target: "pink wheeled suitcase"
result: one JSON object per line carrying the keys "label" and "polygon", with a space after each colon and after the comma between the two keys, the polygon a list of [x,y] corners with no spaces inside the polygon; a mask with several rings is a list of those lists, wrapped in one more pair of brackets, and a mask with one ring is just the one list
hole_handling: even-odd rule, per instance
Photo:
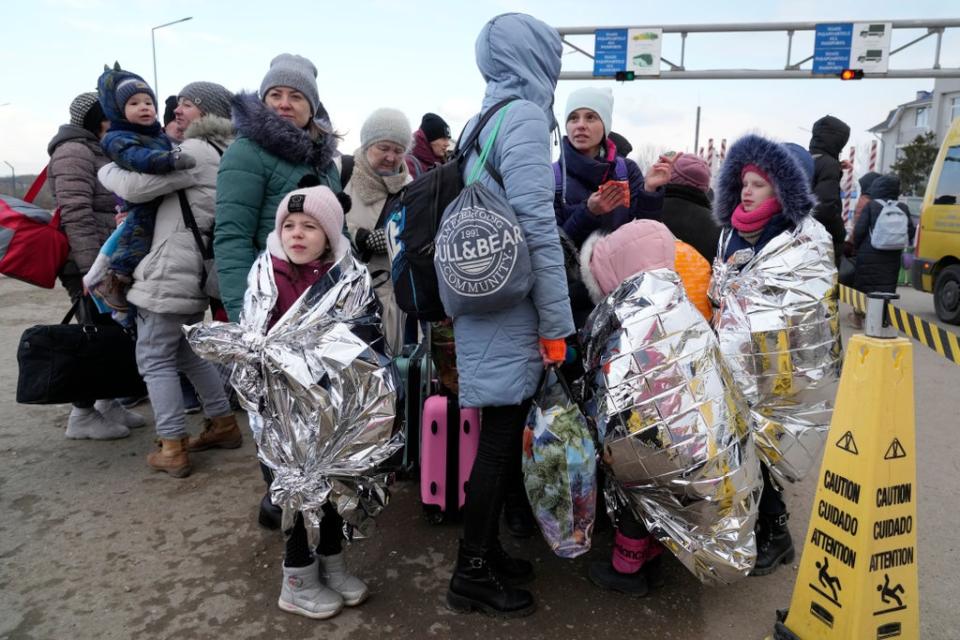
{"label": "pink wheeled suitcase", "polygon": [[458,513],[465,503],[465,491],[476,455],[479,441],[479,410],[475,408],[459,408],[456,396],[432,395],[425,401],[422,413],[420,476],[421,499],[425,513],[430,521],[437,523]]}

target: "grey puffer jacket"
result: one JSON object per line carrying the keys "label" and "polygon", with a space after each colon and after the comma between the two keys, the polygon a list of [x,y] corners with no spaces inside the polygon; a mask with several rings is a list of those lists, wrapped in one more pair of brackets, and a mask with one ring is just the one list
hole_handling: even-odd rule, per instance
{"label": "grey puffer jacket", "polygon": [[[506,13],[487,22],[476,42],[476,62],[487,84],[482,106],[485,111],[506,98],[516,98],[504,116],[488,160],[504,179],[502,188],[484,171],[477,181],[505,198],[513,208],[529,248],[535,283],[529,296],[514,307],[483,314],[457,316],[454,320],[460,403],[464,407],[513,406],[533,396],[544,368],[538,349],[538,338],[559,339],[574,333],[562,251],[553,207],[555,183],[550,156],[550,131],[557,125],[553,116],[554,89],[560,72],[562,45],[557,30],[528,15]],[[482,146],[493,131],[495,119],[483,128],[479,140]],[[464,176],[468,176],[479,156],[472,152],[467,159]],[[478,124],[478,116],[468,122],[462,135],[467,137]]]}
{"label": "grey puffer jacket", "polygon": [[134,270],[134,282],[127,296],[131,303],[154,313],[189,314],[203,311],[210,301],[200,288],[203,265],[202,257],[192,233],[185,224],[177,191],[183,189],[204,241],[209,245],[213,234],[216,184],[221,155],[233,139],[233,128],[229,120],[209,114],[187,127],[181,150],[198,160],[195,167],[166,174],[147,174],[125,171],[112,162],[100,171],[100,179],[120,196],[132,202],[145,202],[164,196],[156,215],[156,223],[150,251]]}
{"label": "grey puffer jacket", "polygon": [[115,198],[97,179],[97,171],[109,162],[96,135],[86,129],[70,124],[64,124],[48,144],[49,163],[48,176],[51,190],[61,211],[61,221],[71,248],[70,259],[75,262],[81,274],[85,274],[93,264],[101,247],[115,228]]}

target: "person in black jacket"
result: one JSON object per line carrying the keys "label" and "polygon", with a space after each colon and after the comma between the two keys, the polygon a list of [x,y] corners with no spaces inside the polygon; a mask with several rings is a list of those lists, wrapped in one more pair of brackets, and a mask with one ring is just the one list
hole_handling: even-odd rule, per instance
{"label": "person in black jacket", "polygon": [[711,173],[706,161],[694,154],[679,154],[673,163],[669,181],[665,188],[662,216],[662,221],[676,238],[694,247],[707,261],[712,263],[716,254],[721,230],[712,215],[711,203],[707,196],[707,191],[710,187]]}
{"label": "person in black jacket", "polygon": [[840,186],[842,171],[839,156],[850,137],[850,129],[848,125],[836,117],[828,115],[814,122],[809,149],[814,158],[813,192],[818,202],[814,214],[816,219],[826,228],[833,238],[835,262],[839,265],[843,244],[846,234],[842,213],[843,209]]}
{"label": "person in black jacket", "polygon": [[[871,242],[871,232],[884,205],[884,201],[895,200],[899,197],[901,182],[895,173],[878,176],[870,185],[866,194],[870,199],[858,217],[853,233],[852,239],[856,252],[856,265],[854,277],[854,288],[864,293],[879,292],[895,293],[901,262],[902,249],[882,250],[874,248]],[[906,213],[908,226],[908,242],[914,237],[915,227],[907,205],[903,203],[897,203],[898,207]],[[851,324],[856,328],[861,328],[863,315],[855,311],[850,318]]]}

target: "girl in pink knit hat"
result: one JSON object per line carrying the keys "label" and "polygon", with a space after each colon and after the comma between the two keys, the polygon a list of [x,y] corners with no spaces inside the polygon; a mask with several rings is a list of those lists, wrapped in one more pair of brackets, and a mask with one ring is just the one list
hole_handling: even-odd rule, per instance
{"label": "girl in pink knit hat", "polygon": [[[339,198],[326,185],[291,191],[280,204],[276,216],[275,230],[268,235],[266,243],[272,262],[276,292],[276,302],[269,321],[268,330],[349,251],[349,240],[342,234],[344,215]],[[283,566],[283,584],[278,604],[282,610],[316,619],[328,618],[339,612],[344,605],[355,606],[364,601],[369,593],[366,584],[347,572],[341,547],[343,519],[328,502],[323,508],[319,545],[315,550],[310,548],[302,514],[296,514],[293,529],[285,531],[286,543]]]}
{"label": "girl in pink knit hat", "polygon": [[[594,304],[598,304],[624,283],[639,274],[662,269],[676,270],[678,256],[695,256],[698,262],[683,261],[685,273],[679,273],[684,284],[697,282],[696,288],[706,303],[706,285],[710,276],[710,264],[690,246],[676,239],[666,226],[659,222],[644,219],[629,222],[610,234],[594,233],[584,242],[580,255],[582,279]],[[630,509],[621,509],[617,514],[617,524],[611,561],[594,562],[589,568],[589,577],[596,586],[640,597],[647,594],[649,588],[662,586],[663,582],[660,566],[663,548]],[[651,376],[645,383],[654,393],[662,382]],[[590,331],[592,321],[588,321],[585,331]]]}

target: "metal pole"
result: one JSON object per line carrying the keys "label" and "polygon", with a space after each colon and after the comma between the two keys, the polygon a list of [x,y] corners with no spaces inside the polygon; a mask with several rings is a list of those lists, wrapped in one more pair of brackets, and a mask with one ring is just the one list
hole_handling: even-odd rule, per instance
{"label": "metal pole", "polygon": [[159,29],[187,21],[192,19],[192,16],[190,16],[156,26],[151,28],[151,38],[154,78],[154,84],[153,88],[158,100],[161,100],[158,84],[156,55],[155,38],[155,31]]}
{"label": "metal pole", "polygon": [[693,153],[696,154],[699,147],[700,120],[701,112],[701,108],[698,104],[696,112],[695,138],[694,142]]}
{"label": "metal pole", "polygon": [[151,28],[151,41],[152,53],[153,67],[154,83],[153,87],[158,96],[157,100],[159,101],[159,92],[157,74],[156,52],[155,43],[155,28]]}
{"label": "metal pole", "polygon": [[10,168],[11,172],[11,195],[16,197],[16,177],[15,170],[13,165],[7,161],[3,162]]}
{"label": "metal pole", "polygon": [[942,38],[944,30],[943,28],[939,28],[936,33],[937,33],[935,56],[933,68],[936,69],[941,69],[940,60]]}
{"label": "metal pole", "polygon": [[792,46],[793,38],[795,32],[792,29],[787,31],[788,36],[788,40],[787,55],[785,69],[791,69]]}

